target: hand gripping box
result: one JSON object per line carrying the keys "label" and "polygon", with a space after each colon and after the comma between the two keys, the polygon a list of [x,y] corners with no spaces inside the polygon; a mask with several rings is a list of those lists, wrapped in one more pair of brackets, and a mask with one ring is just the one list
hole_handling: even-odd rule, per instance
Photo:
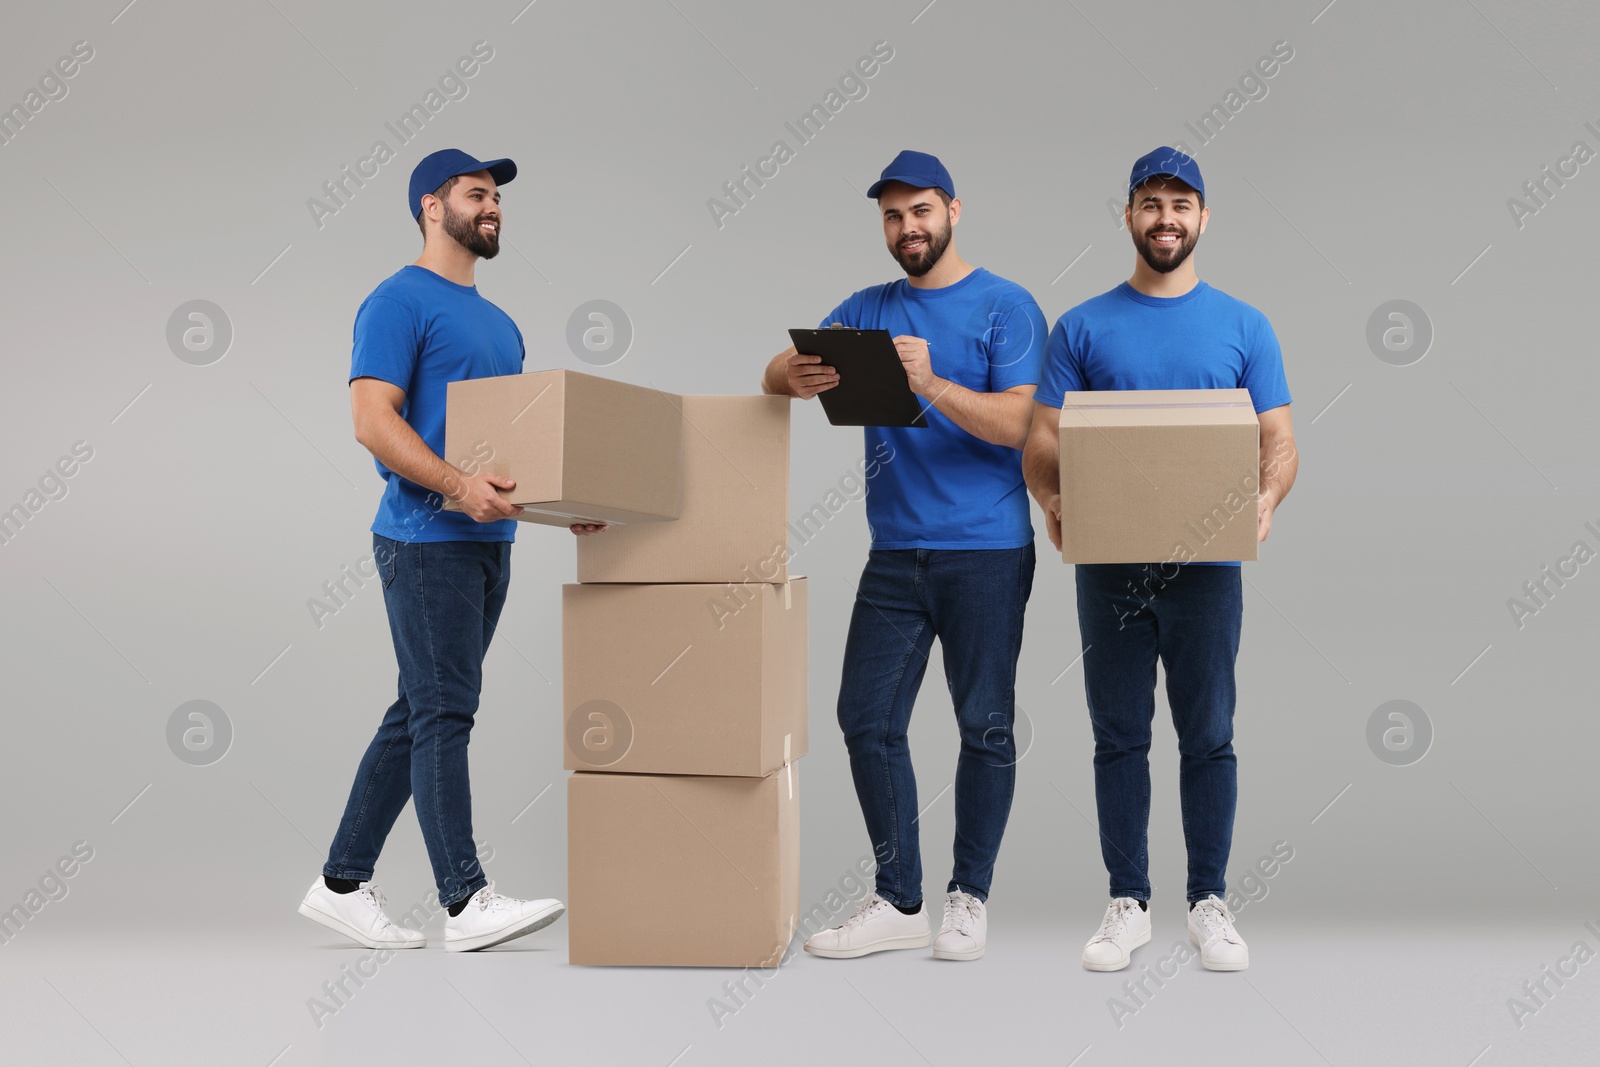
{"label": "hand gripping box", "polygon": [[783,584],[568,584],[563,587],[563,705],[567,770],[762,777],[807,753],[807,581],[801,576]]}
{"label": "hand gripping box", "polygon": [[[680,506],[682,468],[680,399],[674,394],[571,371],[554,370],[450,382],[447,389],[445,461],[470,474],[486,471],[515,479],[516,487],[500,494],[510,502],[526,508],[519,520],[561,526],[581,522],[658,523],[677,518]],[[445,505],[448,510],[461,510],[453,501]]]}
{"label": "hand gripping box", "polygon": [[1259,423],[1247,389],[1208,390],[1114,390],[1065,393],[1059,424],[1063,559],[1070,563],[1146,563],[1255,560],[1257,556],[1257,511],[1259,467]]}
{"label": "hand gripping box", "polygon": [[575,773],[568,780],[568,962],[593,965],[747,967],[775,968],[780,965],[796,925],[799,905],[799,804],[794,763],[761,778]]}

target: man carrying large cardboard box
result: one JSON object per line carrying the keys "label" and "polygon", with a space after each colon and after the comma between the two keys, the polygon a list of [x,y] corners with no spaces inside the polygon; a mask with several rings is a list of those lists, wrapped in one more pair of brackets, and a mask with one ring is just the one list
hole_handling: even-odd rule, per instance
{"label": "man carrying large cardboard box", "polygon": [[[837,709],[859,800],[878,863],[875,891],[848,922],[807,939],[805,951],[834,959],[932,945],[936,958],[966,960],[981,957],[986,943],[986,899],[1012,800],[1015,776],[1014,689],[1024,612],[1034,572],[1033,534],[1018,453],[1026,438],[1046,323],[1035,301],[1022,287],[962,261],[951,238],[962,211],[947,169],[933,156],[908,150],[899,154],[866,193],[878,203],[888,248],[908,277],[856,292],[821,322],[891,332],[912,390],[925,402],[925,428],[866,428],[867,454],[887,457],[870,483],[866,500],[873,545],[859,585],[848,634]],[[938,636],[962,741],[954,786],[956,817],[954,862],[941,929],[935,941],[922,897],[916,788],[907,738],[909,721],[934,637]],[[790,348],[770,361],[762,390],[808,399],[838,383],[833,369]]]}
{"label": "man carrying large cardboard box", "polygon": [[[1109,872],[1112,901],[1081,959],[1087,969],[1109,971],[1127,967],[1132,949],[1150,940],[1147,835],[1150,789],[1148,764],[1157,658],[1163,663],[1180,754],[1180,794],[1188,859],[1188,932],[1208,970],[1241,970],[1249,956],[1223,900],[1236,800],[1236,763],[1232,746],[1236,655],[1243,613],[1240,564],[1168,560],[1120,564],[1077,564],[1075,571],[1086,692],[1095,741],[1095,782],[1102,856]],[[1297,467],[1287,386],[1278,342],[1264,314],[1198,280],[1191,254],[1208,221],[1203,180],[1192,157],[1163,147],[1136,160],[1130,176],[1126,223],[1138,254],[1131,279],[1063,314],[1050,334],[1023,464],[1029,486],[1045,513],[1051,541],[1061,549],[1060,411],[1065,393],[1092,390],[1247,389],[1260,424],[1257,541],[1266,540],[1275,510],[1293,484]]]}
{"label": "man carrying large cardboard box", "polygon": [[[373,525],[374,551],[399,668],[399,693],[365,752],[322,873],[300,904],[299,913],[372,949],[421,948],[423,934],[394,924],[383,911],[383,896],[371,879],[380,850],[408,798],[413,800],[446,919],[445,949],[459,951],[489,947],[540,929],[559,918],[565,908],[558,899],[517,900],[498,893],[482,871],[473,839],[467,748],[481,689],[482,665],[507,595],[511,549],[520,508],[507,503],[497,490],[514,488],[514,481],[482,471],[459,470],[443,460],[447,382],[520,373],[525,353],[521,333],[507,314],[476,292],[475,261],[496,256],[503,217],[498,190],[518,173],[511,159],[483,162],[450,148],[423,158],[410,176],[408,206],[426,241],[420,258],[383,281],[357,310],[349,385],[356,438],[373,453],[386,487]],[[603,526],[572,526],[573,533],[594,532]],[[443,508],[446,496],[460,504],[460,512]]]}

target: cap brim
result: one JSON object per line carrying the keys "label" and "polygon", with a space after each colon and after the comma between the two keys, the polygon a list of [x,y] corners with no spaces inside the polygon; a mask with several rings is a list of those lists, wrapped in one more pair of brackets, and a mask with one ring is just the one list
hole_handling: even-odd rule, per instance
{"label": "cap brim", "polygon": [[517,175],[518,169],[514,161],[508,158],[503,158],[487,162],[483,169],[487,170],[498,186],[510,183]]}
{"label": "cap brim", "polygon": [[1184,176],[1166,171],[1153,171],[1140,177],[1129,185],[1128,191],[1130,195],[1141,186],[1155,179],[1167,179],[1174,180],[1191,189],[1201,196],[1205,196],[1203,189],[1196,187]]}
{"label": "cap brim", "polygon": [[894,175],[881,178],[870,186],[866,194],[868,199],[877,200],[883,188],[892,183],[897,183],[905,184],[914,188],[940,188],[936,185],[930,186],[922,184],[923,179],[919,176],[902,176]]}

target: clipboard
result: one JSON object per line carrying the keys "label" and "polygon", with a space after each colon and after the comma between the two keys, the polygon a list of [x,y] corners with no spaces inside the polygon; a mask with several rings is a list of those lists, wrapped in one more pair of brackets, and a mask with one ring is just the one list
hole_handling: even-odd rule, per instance
{"label": "clipboard", "polygon": [[826,329],[789,329],[792,344],[800,354],[819,356],[839,372],[839,384],[817,395],[831,424],[843,426],[927,427],[923,402],[912,391],[888,330],[863,330],[836,326]]}

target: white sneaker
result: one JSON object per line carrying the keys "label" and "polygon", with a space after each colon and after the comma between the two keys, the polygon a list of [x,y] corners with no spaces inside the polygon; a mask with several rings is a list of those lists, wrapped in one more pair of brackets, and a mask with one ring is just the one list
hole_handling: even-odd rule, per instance
{"label": "white sneaker", "polygon": [[1130,897],[1117,897],[1112,899],[1098,931],[1086,944],[1082,957],[1082,964],[1087,969],[1095,971],[1116,971],[1129,966],[1132,950],[1147,943],[1151,937],[1151,924],[1148,911],[1140,907],[1138,901]]}
{"label": "white sneaker", "polygon": [[875,892],[865,899],[855,914],[840,926],[814,934],[805,941],[804,950],[811,954],[829,958],[852,958],[880,951],[928,947],[932,939],[931,927],[925,904],[913,915],[905,915]]}
{"label": "white sneaker", "polygon": [[327,888],[324,879],[319,876],[297,909],[300,914],[369,948],[378,949],[407,949],[424,947],[426,940],[422,932],[395,925],[383,911],[385,899],[381,890],[370,881],[361,883],[355,892],[338,894]]}
{"label": "white sneaker", "polygon": [[1189,938],[1200,949],[1202,965],[1207,969],[1217,971],[1244,970],[1248,965],[1248,948],[1234,928],[1233,919],[1224,902],[1213,894],[1198,902],[1189,910],[1187,922]]}
{"label": "white sneaker", "polygon": [[554,922],[565,912],[565,906],[557,899],[521,900],[507,897],[494,891],[494,882],[490,882],[470,898],[466,906],[458,915],[447,917],[445,925],[445,948],[449,951],[470,951],[494,946],[537,931]]}
{"label": "white sneaker", "polygon": [[960,889],[947,894],[944,916],[940,932],[933,942],[933,956],[938,959],[959,960],[976,960],[983,955],[986,945],[986,904]]}

